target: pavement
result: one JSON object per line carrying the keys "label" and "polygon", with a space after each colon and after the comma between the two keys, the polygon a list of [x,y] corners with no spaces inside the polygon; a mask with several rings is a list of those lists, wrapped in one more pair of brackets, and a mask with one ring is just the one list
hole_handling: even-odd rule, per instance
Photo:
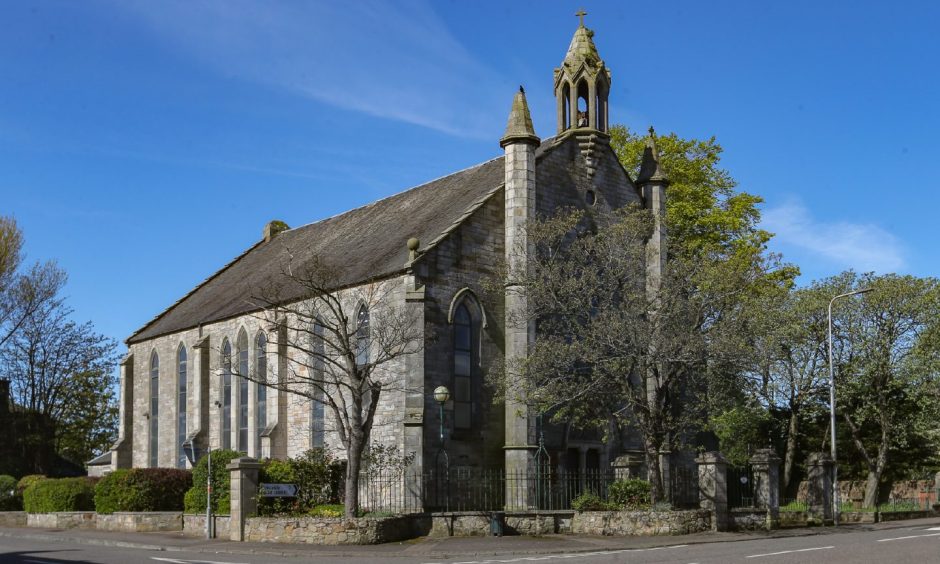
{"label": "pavement", "polygon": [[842,534],[940,526],[940,517],[873,524],[863,524],[779,530],[768,532],[738,532],[642,537],[613,537],[578,535],[563,535],[488,537],[469,537],[421,538],[403,542],[364,546],[325,546],[301,544],[239,542],[218,539],[210,540],[185,536],[179,533],[130,533],[72,529],[68,530],[0,527],[0,537],[47,542],[56,542],[157,551],[241,555],[267,555],[281,557],[355,557],[373,559],[401,558],[439,560],[465,556],[567,554],[609,551],[638,550],[663,547]]}

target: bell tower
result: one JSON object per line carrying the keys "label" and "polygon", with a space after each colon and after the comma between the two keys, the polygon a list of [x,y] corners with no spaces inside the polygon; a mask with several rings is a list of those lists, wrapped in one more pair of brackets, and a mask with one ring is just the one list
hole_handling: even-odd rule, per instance
{"label": "bell tower", "polygon": [[557,103],[557,133],[561,134],[568,130],[579,129],[591,129],[604,133],[608,132],[608,97],[610,89],[611,73],[599,55],[593,41],[594,32],[584,26],[585,11],[581,10],[576,14],[580,19],[580,23],[574,35],[561,66],[554,71],[554,91]]}

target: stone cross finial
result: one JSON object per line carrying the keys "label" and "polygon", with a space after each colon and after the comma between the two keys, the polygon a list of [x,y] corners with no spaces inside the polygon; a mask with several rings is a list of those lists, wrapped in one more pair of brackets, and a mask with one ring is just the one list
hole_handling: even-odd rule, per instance
{"label": "stone cross finial", "polygon": [[648,130],[649,134],[651,137],[655,135],[654,127],[651,125]]}
{"label": "stone cross finial", "polygon": [[580,21],[580,26],[584,28],[584,16],[588,14],[587,13],[582,7],[575,15],[579,17]]}

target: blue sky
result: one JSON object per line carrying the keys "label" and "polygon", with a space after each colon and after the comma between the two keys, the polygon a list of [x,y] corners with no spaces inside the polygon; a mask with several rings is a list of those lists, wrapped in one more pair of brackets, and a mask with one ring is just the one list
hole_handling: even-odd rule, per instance
{"label": "blue sky", "polygon": [[0,213],[14,215],[25,232],[30,260],[55,258],[69,273],[68,297],[80,320],[92,320],[101,332],[121,340],[261,237],[262,226],[274,217],[298,227],[499,155],[498,143],[517,84],[525,84],[537,132],[545,138],[555,132],[551,70],[560,63],[577,23],[574,13],[583,4],[600,53],[613,72],[610,120],[641,130],[651,125],[687,137],[716,136],[725,149],[723,161],[744,190],[764,196],[764,226],[777,234],[772,248],[802,267],[804,283],[848,268],[938,276],[937,211],[940,207],[940,81],[938,77],[940,2],[689,1],[685,2],[420,2],[328,2],[89,0],[2,3],[0,45]]}

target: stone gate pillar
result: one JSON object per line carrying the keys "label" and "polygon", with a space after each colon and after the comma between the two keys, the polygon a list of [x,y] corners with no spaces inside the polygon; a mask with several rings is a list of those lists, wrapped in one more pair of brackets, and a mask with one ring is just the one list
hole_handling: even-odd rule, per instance
{"label": "stone gate pillar", "polygon": [[767,513],[766,525],[768,529],[774,529],[779,527],[779,469],[780,459],[772,449],[759,449],[750,459],[754,475],[754,488],[755,506],[759,509],[764,509]]}
{"label": "stone gate pillar", "polygon": [[248,517],[257,514],[258,508],[257,500],[259,487],[259,472],[262,464],[251,457],[241,457],[232,460],[226,467],[230,472],[230,541],[245,541],[245,524]]}
{"label": "stone gate pillar", "polygon": [[726,531],[728,527],[727,465],[726,459],[718,452],[705,452],[697,460],[699,475],[700,503],[701,508],[712,512],[712,531]]}
{"label": "stone gate pillar", "polygon": [[821,524],[829,524],[833,521],[832,492],[832,459],[828,453],[811,453],[807,460],[807,479],[808,487],[807,496],[808,514],[809,520]]}

